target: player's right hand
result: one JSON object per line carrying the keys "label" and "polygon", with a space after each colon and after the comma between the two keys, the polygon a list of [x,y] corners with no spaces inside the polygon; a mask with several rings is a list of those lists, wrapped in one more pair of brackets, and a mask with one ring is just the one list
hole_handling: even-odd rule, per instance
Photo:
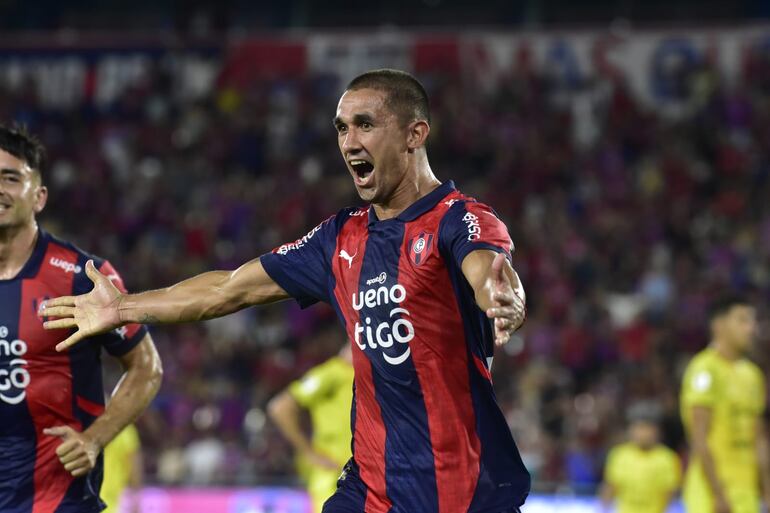
{"label": "player's right hand", "polygon": [[45,329],[67,329],[76,328],[77,330],[56,346],[56,351],[62,351],[86,338],[106,332],[122,325],[119,317],[118,308],[122,294],[109,278],[99,272],[95,267],[91,259],[86,263],[85,270],[87,275],[94,284],[94,288],[89,293],[78,296],[64,296],[47,300],[42,303],[38,312],[40,317],[57,319],[44,322]]}

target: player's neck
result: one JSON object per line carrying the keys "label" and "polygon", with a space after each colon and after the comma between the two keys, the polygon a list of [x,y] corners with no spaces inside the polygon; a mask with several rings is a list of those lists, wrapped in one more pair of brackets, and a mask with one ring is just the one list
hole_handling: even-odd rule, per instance
{"label": "player's neck", "polygon": [[741,352],[729,346],[729,344],[722,340],[718,339],[713,339],[710,345],[717,354],[721,357],[729,361],[735,361],[741,358]]}
{"label": "player's neck", "polygon": [[379,203],[373,204],[374,209],[378,219],[383,220],[389,219],[397,216],[418,200],[431,192],[442,184],[435,176],[432,171],[426,158],[417,164],[417,169],[412,173],[406,173],[405,177],[397,187],[387,203]]}
{"label": "player's neck", "polygon": [[0,279],[10,279],[16,276],[26,263],[33,252],[38,235],[38,227],[34,219],[30,222],[19,226],[0,228]]}

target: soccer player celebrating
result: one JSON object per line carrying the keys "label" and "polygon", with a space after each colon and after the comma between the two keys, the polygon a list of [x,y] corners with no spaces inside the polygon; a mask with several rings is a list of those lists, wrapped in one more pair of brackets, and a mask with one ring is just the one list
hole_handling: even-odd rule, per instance
{"label": "soccer player celebrating", "polygon": [[[130,324],[119,330],[92,336],[68,354],[55,352],[52,348],[71,334],[69,330],[46,331],[36,311],[45,298],[86,292],[93,286],[83,271],[86,261],[95,261],[113,290],[124,293],[120,277],[108,262],[88,255],[68,243],[60,241],[38,227],[36,217],[45,207],[48,192],[40,177],[44,150],[39,142],[22,130],[0,127],[0,305],[0,453],[2,460],[0,487],[0,512],[37,513],[97,512],[104,508],[98,494],[102,478],[102,448],[139,415],[158,390],[161,374],[160,362],[151,338],[142,325]],[[100,360],[102,348],[122,362],[125,371],[110,403],[105,409]]]}
{"label": "soccer player celebrating", "polygon": [[[270,401],[268,409],[270,416],[295,449],[315,513],[321,513],[324,502],[335,492],[337,480],[344,465],[350,458],[350,412],[353,380],[352,353],[350,344],[346,344],[338,355],[313,368]],[[308,409],[312,425],[312,442],[303,432],[299,408]]]}
{"label": "soccer player celebrating", "polygon": [[66,349],[86,337],[132,322],[184,322],[218,317],[249,306],[293,297],[304,307],[321,300],[333,305],[352,342],[355,387],[352,414],[353,454],[334,495],[324,506],[325,513],[507,513],[517,511],[528,493],[530,480],[494,395],[490,373],[495,342],[504,344],[524,320],[524,292],[510,263],[513,247],[507,229],[491,208],[460,193],[451,181],[442,184],[431,171],[425,146],[430,130],[428,98],[421,84],[406,72],[379,69],[356,77],[347,87],[338,104],[334,122],[340,151],[360,197],[371,204],[368,208],[345,208],[302,237],[232,271],[208,272],[163,289],[126,295],[89,264],[85,269],[96,285],[91,293],[46,301],[46,312],[61,319],[47,322],[48,328],[78,328],[58,349]]}
{"label": "soccer player celebrating", "polygon": [[681,483],[681,468],[678,456],[675,452],[659,442],[659,430],[657,422],[652,416],[636,414],[632,419],[628,429],[629,440],[615,447],[609,452],[605,469],[605,479],[600,492],[605,511],[610,511],[610,506],[613,501],[617,503],[617,513],[664,513]]}
{"label": "soccer player celebrating", "polygon": [[770,469],[768,465],[768,446],[763,427],[762,415],[765,409],[765,383],[762,371],[744,356],[751,346],[757,327],[755,309],[744,299],[737,297],[725,297],[715,302],[710,311],[711,344],[694,357],[687,367],[683,380],[680,404],[682,417],[691,448],[691,457],[684,484],[683,498],[688,513],[760,513],[759,489],[761,485],[766,498],[770,495]]}

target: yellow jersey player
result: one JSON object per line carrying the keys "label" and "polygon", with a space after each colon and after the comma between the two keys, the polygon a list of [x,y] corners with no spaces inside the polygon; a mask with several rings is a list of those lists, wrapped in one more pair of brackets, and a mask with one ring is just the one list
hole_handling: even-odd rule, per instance
{"label": "yellow jersey player", "polygon": [[605,512],[609,511],[612,501],[616,503],[618,513],[664,513],[681,483],[681,468],[679,458],[675,452],[659,442],[659,431],[657,423],[652,417],[639,415],[631,421],[628,431],[628,442],[615,446],[608,454],[601,491],[601,497]]}
{"label": "yellow jersey player", "polygon": [[681,413],[691,451],[690,462],[686,475],[683,493],[687,513],[760,513],[760,484],[766,498],[770,492],[770,473],[768,469],[768,447],[761,416],[765,409],[765,381],[762,371],[746,358],[757,330],[756,311],[746,300],[736,297],[725,297],[716,302],[710,312],[711,344],[692,359],[684,374],[680,403]]}
{"label": "yellow jersey player", "polygon": [[120,511],[127,512],[138,511],[137,497],[128,497],[125,492],[129,489],[138,491],[142,481],[142,466],[140,441],[137,429],[133,424],[129,424],[107,445],[104,451],[104,475],[100,495],[108,507],[101,513],[116,513]]}
{"label": "yellow jersey player", "polygon": [[[350,345],[346,344],[338,355],[315,367],[270,401],[268,410],[271,418],[296,450],[302,465],[306,467],[299,472],[306,481],[314,512],[320,513],[325,501],[334,494],[342,468],[351,456],[351,438],[350,419],[353,379],[352,355]],[[302,430],[300,415],[301,407],[309,412],[312,425],[312,442]]]}

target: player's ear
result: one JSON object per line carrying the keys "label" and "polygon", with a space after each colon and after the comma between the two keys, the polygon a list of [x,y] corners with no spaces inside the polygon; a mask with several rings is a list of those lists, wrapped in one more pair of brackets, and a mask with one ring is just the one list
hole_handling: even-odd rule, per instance
{"label": "player's ear", "polygon": [[419,148],[424,147],[430,131],[430,126],[426,120],[417,120],[412,122],[408,125],[407,144],[407,148],[410,153]]}
{"label": "player's ear", "polygon": [[47,187],[43,185],[39,185],[35,192],[35,201],[34,210],[35,214],[39,214],[44,208],[47,202],[48,196],[48,191]]}

